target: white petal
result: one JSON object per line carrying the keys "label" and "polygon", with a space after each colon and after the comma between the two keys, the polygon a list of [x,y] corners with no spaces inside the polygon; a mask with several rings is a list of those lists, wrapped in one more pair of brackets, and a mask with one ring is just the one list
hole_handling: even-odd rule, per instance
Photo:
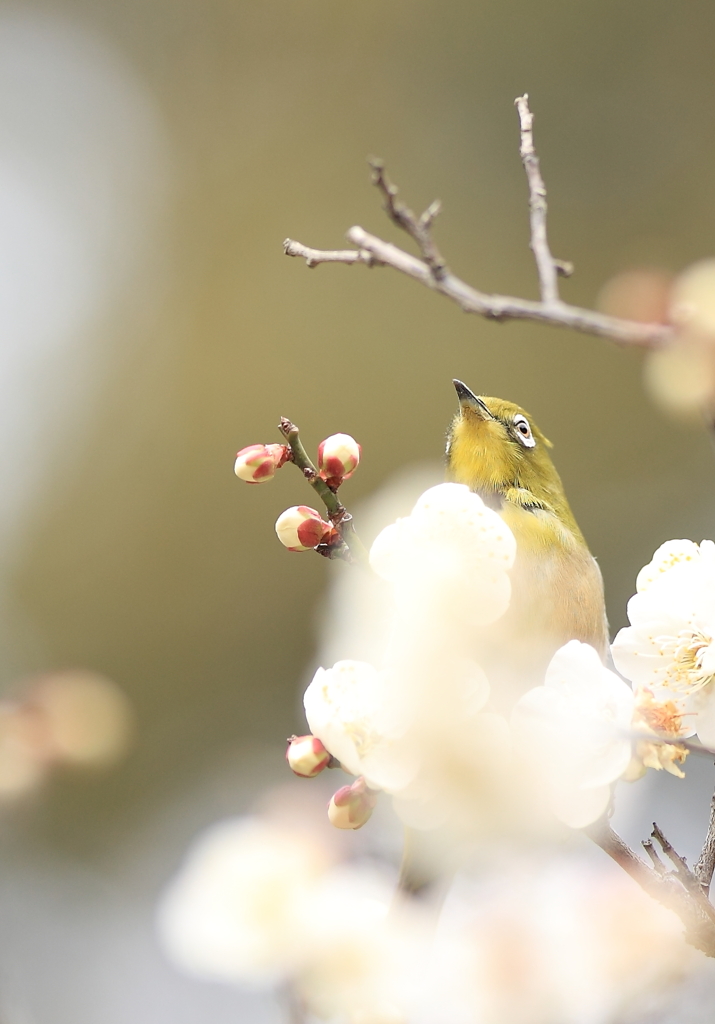
{"label": "white petal", "polygon": [[672,540],[664,543],[656,550],[651,561],[640,570],[636,582],[637,591],[641,592],[647,590],[655,580],[671,570],[676,565],[689,562],[700,558],[700,552],[697,544],[688,540]]}
{"label": "white petal", "polygon": [[708,748],[715,750],[715,690],[712,683],[703,693],[698,702],[699,709],[697,714],[696,723],[697,734],[701,742]]}
{"label": "white petal", "polygon": [[599,685],[603,668],[601,660],[594,648],[587,644],[572,640],[558,650],[554,655],[547,669],[544,685],[550,688],[561,688],[565,686],[580,685]]}
{"label": "white petal", "polygon": [[555,813],[563,823],[574,829],[579,829],[583,828],[599,819],[607,809],[611,791],[609,785],[597,788],[582,790],[567,790],[555,795],[552,801]]}

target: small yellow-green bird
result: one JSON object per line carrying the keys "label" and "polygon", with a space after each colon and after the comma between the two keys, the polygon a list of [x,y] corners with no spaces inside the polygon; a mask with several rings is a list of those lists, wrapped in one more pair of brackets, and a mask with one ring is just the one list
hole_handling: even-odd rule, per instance
{"label": "small yellow-green bird", "polygon": [[548,452],[552,446],[528,414],[516,404],[496,398],[476,396],[462,381],[454,380],[460,406],[449,431],[446,453],[448,479],[466,485],[502,516],[517,540],[517,555],[512,575],[512,600],[506,615],[492,626],[479,643],[479,655],[488,677],[507,689],[504,697],[515,696],[542,681],[545,668],[555,651],[573,638],[591,644],[604,659],[608,650],[608,629],[601,572],[589,550],[566,499],[562,483]]}

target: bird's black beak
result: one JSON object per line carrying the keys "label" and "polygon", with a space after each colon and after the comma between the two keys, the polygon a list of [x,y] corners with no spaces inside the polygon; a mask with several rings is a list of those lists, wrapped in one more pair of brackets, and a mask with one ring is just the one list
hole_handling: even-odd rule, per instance
{"label": "bird's black beak", "polygon": [[463,411],[468,410],[484,420],[490,420],[494,418],[483,400],[477,396],[461,381],[454,379],[453,384],[457,393],[460,407]]}

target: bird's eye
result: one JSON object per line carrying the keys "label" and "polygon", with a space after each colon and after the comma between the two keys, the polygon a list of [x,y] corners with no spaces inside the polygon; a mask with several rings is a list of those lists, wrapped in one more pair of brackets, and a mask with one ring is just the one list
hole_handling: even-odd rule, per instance
{"label": "bird's eye", "polygon": [[530,426],[526,418],[518,414],[513,421],[517,439],[526,447],[534,447],[536,442],[532,434]]}

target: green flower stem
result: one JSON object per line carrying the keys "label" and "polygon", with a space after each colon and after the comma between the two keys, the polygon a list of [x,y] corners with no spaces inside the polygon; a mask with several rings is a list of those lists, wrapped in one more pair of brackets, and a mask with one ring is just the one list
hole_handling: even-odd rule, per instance
{"label": "green flower stem", "polygon": [[342,557],[349,561],[367,562],[368,554],[354,528],[353,518],[340,501],[337,495],[320,476],[317,469],[308,455],[300,439],[298,427],[287,418],[282,417],[278,428],[290,447],[291,460],[300,470],[323,502],[328,512],[328,518],[340,535],[344,545],[344,550],[336,549],[329,557]]}

